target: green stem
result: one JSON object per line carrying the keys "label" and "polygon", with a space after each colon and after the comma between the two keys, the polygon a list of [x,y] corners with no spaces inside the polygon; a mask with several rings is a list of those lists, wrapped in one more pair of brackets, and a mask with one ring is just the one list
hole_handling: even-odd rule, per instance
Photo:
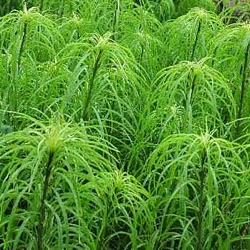
{"label": "green stem", "polygon": [[42,13],[43,7],[43,0],[40,0],[40,3],[39,8]]}
{"label": "green stem", "polygon": [[186,108],[188,117],[188,132],[191,133],[192,133],[192,122],[193,118],[192,107],[193,91],[194,93],[195,84],[197,76],[195,75],[192,80],[187,96]]}
{"label": "green stem", "polygon": [[[193,96],[193,94],[195,88],[195,84],[197,76],[196,74],[195,74],[192,80],[191,84],[191,88],[190,89]],[[192,97],[192,96],[191,95],[191,97]]]}
{"label": "green stem", "polygon": [[24,48],[24,44],[26,39],[27,33],[27,29],[28,25],[25,21],[22,34],[21,42],[18,54],[17,67],[17,74],[19,74],[21,65],[21,60]]}
{"label": "green stem", "polygon": [[205,163],[207,159],[207,155],[206,150],[204,147],[202,154],[201,161],[201,168],[199,174],[199,178],[200,184],[199,189],[200,193],[199,200],[198,222],[197,231],[197,238],[198,240],[196,249],[199,250],[203,250],[203,239],[204,235],[203,228],[203,224],[204,206],[204,197],[205,179]]}
{"label": "green stem", "polygon": [[114,14],[113,21],[113,30],[112,28],[113,34],[113,40],[116,40],[117,39],[117,35],[116,35],[118,28],[119,19],[120,7],[120,0],[117,0],[116,3]]}
{"label": "green stem", "polygon": [[20,72],[22,55],[24,50],[24,46],[27,34],[27,31],[28,25],[25,21],[21,34],[20,43],[19,43],[17,48],[15,57],[11,65],[11,74],[12,80],[11,78],[12,84],[12,100],[13,110],[17,110],[18,103],[17,102],[19,98],[18,97],[19,94],[17,88],[18,84],[17,79]]}
{"label": "green stem", "polygon": [[247,74],[248,60],[250,49],[250,44],[248,44],[245,52],[245,56],[244,61],[242,75],[241,90],[240,94],[239,107],[237,115],[236,135],[236,139],[240,134],[240,128],[241,122],[238,120],[242,118],[243,107],[245,94],[246,90]]}
{"label": "green stem", "polygon": [[142,43],[141,48],[140,60],[141,64],[143,59],[144,53],[144,45]]}
{"label": "green stem", "polygon": [[195,60],[194,59],[194,54],[197,46],[199,35],[201,28],[201,21],[200,19],[197,30],[194,44],[191,56],[191,61]]}
{"label": "green stem", "polygon": [[40,203],[39,214],[38,233],[37,244],[37,248],[38,250],[42,250],[43,248],[43,237],[44,231],[45,213],[45,202],[47,198],[48,190],[49,186],[49,182],[52,170],[52,164],[54,156],[54,152],[50,152],[46,168],[45,177],[42,195]]}
{"label": "green stem", "polygon": [[100,50],[98,54],[94,64],[93,69],[92,75],[90,80],[85,103],[82,115],[83,120],[87,120],[88,116],[88,112],[89,108],[93,93],[95,79],[99,68],[100,68],[102,54],[102,50]]}

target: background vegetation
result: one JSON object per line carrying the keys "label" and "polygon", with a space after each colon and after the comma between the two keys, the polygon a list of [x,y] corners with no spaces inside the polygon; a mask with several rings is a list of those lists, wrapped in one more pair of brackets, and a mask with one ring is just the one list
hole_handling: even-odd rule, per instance
{"label": "background vegetation", "polygon": [[97,249],[141,249],[150,250],[183,249],[250,249],[250,112],[250,46],[249,1],[123,0],[74,0],[70,1],[44,0],[16,1],[0,1],[0,172],[0,249]]}

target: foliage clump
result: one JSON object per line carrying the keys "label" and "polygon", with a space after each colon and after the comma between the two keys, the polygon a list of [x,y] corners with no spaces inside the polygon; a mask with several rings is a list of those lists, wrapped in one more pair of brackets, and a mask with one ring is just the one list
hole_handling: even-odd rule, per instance
{"label": "foliage clump", "polygon": [[122,0],[87,1],[29,0],[22,3],[9,0],[1,5],[0,32],[0,249],[87,249],[92,250],[107,249],[146,249],[150,250],[185,249],[250,249],[249,169],[250,147],[249,135],[250,121],[250,86],[250,29],[245,17],[235,12],[239,5],[247,9],[249,3],[226,1]]}

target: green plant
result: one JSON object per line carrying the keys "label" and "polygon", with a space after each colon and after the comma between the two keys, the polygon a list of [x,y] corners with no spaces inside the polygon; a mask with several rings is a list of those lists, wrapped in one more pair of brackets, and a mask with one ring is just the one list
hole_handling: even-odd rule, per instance
{"label": "green plant", "polygon": [[241,119],[249,115],[249,110],[249,72],[250,44],[250,28],[249,24],[238,24],[229,27],[215,37],[213,43],[211,43],[211,53],[215,59],[212,66],[221,71],[232,83],[232,89],[234,93],[235,99],[237,103],[237,119],[236,126],[235,137],[239,137],[247,124],[245,124],[243,128],[241,125]]}
{"label": "green plant", "polygon": [[128,157],[127,166],[136,176],[140,174],[146,160],[154,148],[167,136],[172,134],[187,133],[199,133],[207,128],[212,131],[217,135],[222,135],[226,138],[233,138],[233,125],[230,123],[236,119],[236,105],[231,88],[231,86],[227,79],[220,73],[206,64],[208,57],[198,62],[182,62],[173,66],[168,67],[160,71],[156,76],[152,84],[147,87],[143,95],[143,105],[139,114],[134,137]]}
{"label": "green plant", "polygon": [[29,90],[32,85],[30,78],[30,74],[33,78],[37,73],[35,70],[41,62],[46,62],[54,59],[57,49],[64,44],[64,40],[57,30],[53,21],[37,12],[35,8],[28,9],[24,5],[24,11],[13,12],[1,18],[0,25],[1,33],[0,31],[1,42],[0,46],[2,51],[1,60],[1,65],[5,70],[3,77],[1,79],[1,85],[5,91],[0,95],[5,95],[4,101],[6,100],[9,110],[13,111],[22,112],[23,110],[19,108],[23,105],[21,97],[23,93],[26,100],[27,94],[31,94]]}
{"label": "green plant", "polygon": [[111,33],[103,36],[94,35],[76,43],[72,43],[63,50],[60,55],[63,65],[67,65],[72,72],[72,79],[66,88],[65,93],[61,98],[61,110],[66,114],[71,114],[71,118],[77,121],[85,120],[86,121],[99,123],[104,129],[113,139],[118,141],[124,145],[130,143],[133,132],[133,124],[137,124],[137,113],[142,105],[136,101],[144,90],[143,81],[140,80],[140,68],[134,58],[132,53],[126,48],[111,40]]}
{"label": "green plant", "polygon": [[154,231],[154,225],[149,206],[150,195],[134,177],[124,172],[120,171],[118,172],[108,173],[104,173],[99,176],[102,187],[99,191],[103,201],[103,208],[97,216],[99,218],[97,223],[101,223],[97,229],[98,233],[97,237],[98,241],[97,249],[110,249],[114,248],[123,249],[132,249],[145,248],[154,242],[150,242],[150,238]]}
{"label": "green plant", "polygon": [[[236,108],[230,86],[225,78],[217,71],[207,65],[206,64],[206,58],[197,62],[182,62],[173,66],[171,66],[161,71],[157,76],[153,85],[156,94],[152,97],[153,108],[162,109],[169,113],[169,108],[172,108],[173,113],[178,111],[179,108],[182,112],[182,120],[180,124],[180,127],[172,126],[173,130],[164,132],[168,134],[171,133],[186,132],[190,133],[199,131],[208,127],[212,130],[219,129],[219,133],[223,133],[223,127],[235,118],[235,110]],[[162,134],[158,132],[157,134]]]}
{"label": "green plant", "polygon": [[167,55],[170,65],[184,60],[198,60],[208,55],[208,45],[211,39],[223,29],[223,24],[222,22],[215,13],[206,11],[206,10],[199,8],[195,8],[190,10],[187,14],[180,17],[166,24],[165,29],[166,35],[166,43],[170,49]]}
{"label": "green plant", "polygon": [[184,247],[191,250],[195,247],[198,249],[229,249],[240,248],[244,242],[246,244],[250,237],[242,233],[247,227],[249,230],[248,222],[249,218],[248,191],[247,187],[249,170],[247,165],[248,155],[244,147],[220,138],[214,138],[211,133],[205,132],[200,135],[190,134],[177,134],[166,137],[156,148],[142,172],[147,173],[144,179],[144,184],[157,198],[155,206],[157,211],[156,218],[160,237],[158,249],[163,249],[166,245],[168,249]]}
{"label": "green plant", "polygon": [[0,185],[1,189],[0,204],[1,215],[0,220],[1,242],[1,249],[15,249],[19,247],[44,249],[52,244],[62,249],[77,246],[82,247],[86,245],[91,248],[94,243],[92,234],[87,226],[87,220],[91,217],[92,209],[98,209],[98,200],[95,182],[95,174],[104,171],[115,171],[115,166],[110,163],[112,158],[110,153],[112,149],[108,143],[88,134],[88,130],[92,127],[74,126],[59,120],[54,124],[51,120],[47,125],[32,119],[33,124],[24,130],[0,136],[0,149],[1,153],[0,162]]}
{"label": "green plant", "polygon": [[225,17],[201,8],[190,9],[187,14],[174,18],[195,5],[214,7],[212,1],[132,0],[81,0],[64,1],[52,0],[30,0],[24,2],[22,11],[15,10],[0,18],[0,232],[0,249],[87,249],[91,250],[128,249],[164,250],[169,249],[248,249],[250,245],[249,168],[250,138],[248,132],[250,127],[249,104],[249,24],[225,25]]}
{"label": "green plant", "polygon": [[221,1],[223,5],[222,12],[221,10],[220,16],[223,21],[228,24],[245,21],[249,21],[250,17],[249,15],[250,5],[247,0],[241,0],[237,1]]}
{"label": "green plant", "polygon": [[216,6],[214,2],[215,1],[209,0],[177,0],[176,6],[176,16],[179,16],[184,15],[193,8],[197,7],[205,9],[208,11],[211,11],[216,12]]}
{"label": "green plant", "polygon": [[[165,56],[166,50],[163,35],[164,33],[163,26],[155,16],[141,7],[137,7],[129,12],[125,12],[121,13],[120,18],[120,30],[119,37],[118,41],[125,46],[130,48],[135,57],[136,61],[144,68],[148,76],[152,79],[157,72],[165,66]],[[145,74],[145,72],[142,73]]]}

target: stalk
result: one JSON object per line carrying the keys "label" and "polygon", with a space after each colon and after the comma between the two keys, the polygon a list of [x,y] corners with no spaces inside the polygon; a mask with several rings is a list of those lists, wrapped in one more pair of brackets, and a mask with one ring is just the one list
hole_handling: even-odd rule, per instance
{"label": "stalk", "polygon": [[95,61],[93,68],[93,72],[90,80],[89,87],[87,93],[86,101],[84,107],[82,114],[82,116],[83,120],[87,120],[88,116],[88,112],[90,103],[92,98],[94,86],[95,79],[99,68],[100,68],[102,54],[103,52],[104,51],[100,50]]}
{"label": "stalk", "polygon": [[[145,46],[144,40],[142,40],[140,44],[141,46],[140,60],[141,64],[144,56]],[[139,26],[139,30],[143,30],[143,28],[141,24]]]}
{"label": "stalk", "polygon": [[144,45],[142,43],[141,48],[140,61],[141,62],[142,62],[144,54]]}
{"label": "stalk", "polygon": [[186,106],[188,114],[188,132],[191,133],[192,133],[192,120],[193,116],[192,111],[192,104],[193,92],[194,92],[196,77],[197,79],[196,75],[195,75],[192,80],[190,88],[187,95],[187,99]]}
{"label": "stalk", "polygon": [[247,72],[248,60],[250,49],[250,42],[247,46],[245,53],[245,55],[242,74],[241,90],[240,94],[239,107],[237,115],[236,135],[236,139],[240,134],[240,128],[241,122],[238,120],[242,118],[243,106],[246,89],[247,77]]}
{"label": "stalk", "polygon": [[13,92],[14,96],[12,99],[12,103],[15,111],[17,108],[17,99],[18,101],[17,94],[18,94],[16,89],[17,83],[16,83],[18,76],[20,72],[22,55],[24,50],[24,46],[27,34],[27,30],[28,26],[27,22],[24,22],[24,24],[23,29],[21,33],[21,37],[19,45],[19,49],[18,47],[17,50],[16,60],[13,60],[13,62],[11,70],[12,71],[11,76],[13,77],[12,81],[13,81],[12,87],[13,85]]}
{"label": "stalk", "polygon": [[[217,50],[219,49],[219,45],[218,47],[217,45],[213,52],[213,58],[217,57],[216,56]],[[214,58],[211,62],[211,67],[214,67],[216,61]]]}
{"label": "stalk", "polygon": [[24,48],[24,44],[26,39],[27,33],[27,29],[28,25],[26,21],[24,24],[22,35],[21,42],[18,54],[17,65],[17,73],[19,73],[20,72],[21,60]]}
{"label": "stalk", "polygon": [[114,14],[113,21],[113,26],[112,30],[113,34],[113,40],[116,40],[117,38],[116,33],[118,29],[119,18],[120,8],[120,0],[117,0],[116,3]]}
{"label": "stalk", "polygon": [[54,152],[51,151],[49,154],[48,162],[47,163],[45,177],[42,196],[40,203],[39,214],[38,234],[37,244],[38,248],[36,249],[40,250],[43,250],[43,237],[44,231],[45,213],[45,202],[47,198],[48,190],[49,186],[49,182],[52,170],[52,164],[54,157]]}
{"label": "stalk", "polygon": [[200,185],[199,187],[200,191],[199,202],[198,221],[197,232],[197,238],[198,240],[196,249],[199,250],[203,250],[203,239],[204,235],[203,228],[203,222],[204,204],[204,197],[205,179],[205,163],[207,159],[207,155],[206,150],[207,149],[203,148],[201,162],[201,168],[199,174]]}
{"label": "stalk", "polygon": [[191,56],[191,61],[195,60],[194,59],[194,54],[197,46],[199,34],[201,29],[201,20],[199,20],[199,22],[197,30],[194,44]]}
{"label": "stalk", "polygon": [[40,0],[39,8],[42,13],[43,7],[43,0]]}

